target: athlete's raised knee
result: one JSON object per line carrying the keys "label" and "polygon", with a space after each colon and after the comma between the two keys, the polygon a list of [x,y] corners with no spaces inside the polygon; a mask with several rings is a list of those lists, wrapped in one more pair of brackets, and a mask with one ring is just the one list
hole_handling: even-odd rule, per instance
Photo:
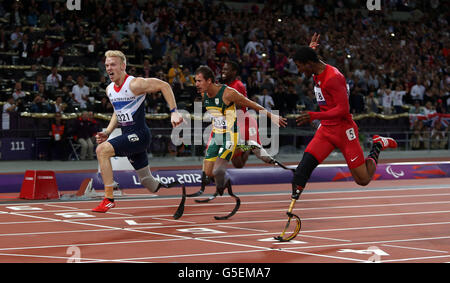
{"label": "athlete's raised knee", "polygon": [[114,150],[110,144],[105,142],[97,146],[96,151],[97,158],[106,157],[110,157],[114,156]]}

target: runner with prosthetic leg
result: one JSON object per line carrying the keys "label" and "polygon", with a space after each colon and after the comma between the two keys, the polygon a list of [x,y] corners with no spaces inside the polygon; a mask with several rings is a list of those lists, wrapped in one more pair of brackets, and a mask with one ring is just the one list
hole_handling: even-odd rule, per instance
{"label": "runner with prosthetic leg", "polygon": [[214,180],[216,187],[216,191],[214,197],[218,195],[222,196],[226,188],[229,194],[236,200],[236,205],[232,212],[226,216],[222,217],[214,217],[217,219],[226,219],[235,214],[239,207],[241,201],[232,193],[231,183],[226,173],[228,163],[232,158],[238,143],[239,135],[236,118],[236,105],[252,108],[261,114],[268,116],[275,125],[280,126],[286,126],[286,119],[271,113],[258,104],[248,99],[240,93],[224,84],[219,84],[215,83],[215,77],[213,71],[207,66],[200,66],[195,73],[195,81],[198,92],[202,94],[205,107],[213,118],[213,131],[207,146],[205,158],[203,164],[203,172],[202,185],[206,186],[209,180]]}
{"label": "runner with prosthetic leg", "polygon": [[[95,212],[104,213],[116,205],[113,192],[115,185],[110,157],[119,156],[127,157],[137,174],[142,185],[152,193],[156,193],[162,187],[168,188],[177,185],[182,185],[182,199],[174,218],[180,218],[184,209],[185,193],[184,185],[175,183],[168,185],[161,184],[152,176],[148,162],[147,149],[150,143],[151,134],[145,119],[145,102],[146,93],[161,92],[171,110],[171,123],[174,128],[183,122],[183,117],[177,112],[175,97],[169,84],[156,78],[133,77],[126,73],[126,56],[119,50],[110,50],[105,53],[105,66],[111,82],[106,89],[106,93],[115,110],[105,131],[97,133],[96,140],[98,144],[96,152],[105,191],[105,197],[101,203],[91,211]],[[117,126],[121,126],[122,134],[113,138],[107,139]]]}
{"label": "runner with prosthetic leg", "polygon": [[[364,154],[359,141],[358,128],[349,111],[348,91],[345,78],[336,68],[321,61],[314,49],[317,47],[319,36],[315,34],[309,46],[299,47],[293,57],[300,73],[304,73],[309,78],[312,74],[315,83],[314,90],[321,112],[302,112],[296,120],[299,125],[317,120],[321,122],[313,138],[306,148],[301,161],[294,173],[292,184],[292,200],[298,200],[315,168],[325,160],[334,149],[339,149],[344,156],[353,178],[358,185],[365,186],[369,184],[376,170],[380,152],[388,148],[396,148],[397,144],[394,139],[377,135],[372,138],[373,143],[372,148],[367,158],[364,158]],[[293,205],[289,208],[292,212]]]}
{"label": "runner with prosthetic leg", "polygon": [[[262,147],[260,139],[257,120],[247,111],[247,107],[236,105],[237,123],[239,134],[239,142],[233,155],[231,161],[235,168],[243,168],[247,161],[250,153],[254,153],[256,157],[266,163],[275,165],[288,170],[293,170],[293,169],[288,168],[268,154],[266,150]],[[222,69],[222,82],[231,88],[236,90],[244,96],[247,97],[247,92],[243,83],[238,79],[239,67],[238,63],[234,61],[226,61]],[[189,197],[197,197],[204,193],[206,186],[214,182],[214,178],[206,175],[205,172],[202,172],[201,189],[197,192],[186,196]],[[218,195],[215,194],[207,199],[196,199],[195,201],[199,203],[204,203],[212,200]],[[211,136],[213,135],[214,131],[212,131]]]}

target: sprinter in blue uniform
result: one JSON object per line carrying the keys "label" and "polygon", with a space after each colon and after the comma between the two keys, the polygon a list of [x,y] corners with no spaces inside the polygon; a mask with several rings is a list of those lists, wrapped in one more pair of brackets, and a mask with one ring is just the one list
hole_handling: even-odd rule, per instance
{"label": "sprinter in blue uniform", "polygon": [[[148,162],[147,151],[150,141],[150,130],[146,124],[144,106],[145,97],[147,93],[162,92],[171,112],[171,123],[174,128],[183,122],[183,118],[177,111],[175,98],[172,89],[168,83],[156,78],[145,78],[129,76],[126,72],[126,56],[120,51],[114,50],[110,50],[105,53],[105,67],[112,83],[106,89],[106,93],[110,101],[114,108],[114,113],[108,126],[105,131],[97,133],[96,138],[98,145],[96,152],[105,189],[105,199],[95,208],[91,211],[98,212],[106,212],[111,208],[115,207],[114,197],[113,193],[114,185],[113,172],[110,158],[116,156],[126,156],[136,171],[140,181],[143,186],[153,193],[157,191],[160,187],[160,183],[152,177]],[[109,140],[107,139],[115,128],[120,125],[123,134]]]}

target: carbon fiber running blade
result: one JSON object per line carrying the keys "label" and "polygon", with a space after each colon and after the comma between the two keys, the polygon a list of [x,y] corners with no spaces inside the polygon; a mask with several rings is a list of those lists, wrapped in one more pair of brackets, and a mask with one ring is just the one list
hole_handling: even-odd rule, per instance
{"label": "carbon fiber running blade", "polygon": [[184,211],[185,204],[186,198],[186,193],[185,186],[186,185],[182,184],[182,198],[177,210],[173,216],[174,219],[178,219],[183,215]]}

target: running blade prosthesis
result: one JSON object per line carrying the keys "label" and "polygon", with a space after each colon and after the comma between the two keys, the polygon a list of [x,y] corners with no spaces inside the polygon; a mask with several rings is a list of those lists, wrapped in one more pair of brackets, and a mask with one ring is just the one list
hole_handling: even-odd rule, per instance
{"label": "running blade prosthesis", "polygon": [[179,186],[181,187],[182,195],[181,200],[177,209],[173,216],[174,219],[179,219],[183,215],[185,206],[186,196],[186,192],[185,185],[184,183],[180,183],[177,181],[176,181],[169,184],[163,184],[161,183],[156,191],[156,192],[159,191],[160,187],[169,188]]}
{"label": "running blade prosthesis", "polygon": [[[301,219],[296,215],[292,213],[292,211],[296,201],[296,199],[292,199],[289,208],[287,212],[288,220],[282,232],[279,236],[275,236],[274,239],[279,241],[282,242],[287,242],[291,240],[297,236],[301,229]],[[291,230],[293,230],[292,234],[288,235],[286,235],[286,233]],[[293,218],[295,220],[295,224],[291,224]]]}
{"label": "running blade prosthesis", "polygon": [[[296,215],[292,213],[294,207],[296,202],[299,198],[301,193],[302,193],[303,189],[299,187],[297,187],[293,185],[292,190],[291,202],[287,212],[288,220],[282,232],[279,236],[276,236],[273,238],[281,242],[287,242],[293,239],[297,236],[301,229],[301,218]],[[286,235],[287,232],[292,230],[294,231],[290,235]],[[293,219],[295,220],[295,226],[294,228],[294,224],[290,225]]]}
{"label": "running blade prosthesis", "polygon": [[[235,206],[231,212],[227,215],[223,216],[215,216],[213,217],[217,220],[225,220],[229,218],[235,214],[238,210],[240,207],[240,202],[241,204],[240,198],[235,195],[232,190],[231,180],[228,180],[225,186],[225,187],[220,190],[217,187],[215,193],[211,196],[205,199],[195,200],[198,203],[206,203],[215,199],[218,195],[221,196],[223,195],[225,190],[227,190],[228,194],[235,200]],[[201,187],[201,189],[197,192],[193,194],[187,195],[189,197],[195,197],[201,195],[205,190],[206,186],[212,182],[213,181],[210,177],[209,179],[203,172]]]}

